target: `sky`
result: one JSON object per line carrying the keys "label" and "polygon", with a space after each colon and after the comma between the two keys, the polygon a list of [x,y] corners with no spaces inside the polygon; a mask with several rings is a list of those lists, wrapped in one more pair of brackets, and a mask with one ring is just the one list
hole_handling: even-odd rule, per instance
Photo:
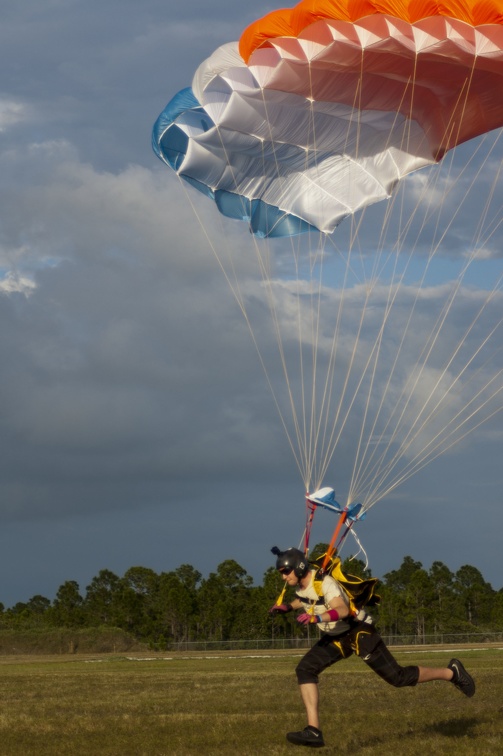
{"label": "sky", "polygon": [[[82,592],[102,568],[120,575],[137,564],[162,572],[189,563],[206,576],[226,559],[235,559],[258,583],[273,561],[270,547],[298,545],[304,525],[304,487],[245,323],[177,178],[155,157],[150,144],[152,124],[170,98],[189,83],[199,63],[221,44],[237,39],[243,27],[275,6],[271,4],[192,0],[174,6],[158,0],[23,0],[23,4],[1,0],[0,163],[0,600],[6,608],[40,594],[52,599],[65,580],[76,580]],[[503,586],[503,558],[500,545],[503,431],[499,414],[377,503],[357,529],[374,576],[398,568],[405,554],[428,566],[438,559],[454,571],[466,563],[476,566],[496,590]],[[440,300],[440,277],[447,276],[458,249],[467,247],[481,214],[474,198],[450,230],[420,313],[425,319]],[[501,235],[493,235],[457,311],[445,338],[463,331],[463,316],[501,274]],[[350,465],[351,432],[323,482],[345,497],[345,472]],[[312,539],[328,542],[335,522],[329,513],[320,513]],[[502,314],[498,296],[480,320],[480,341]],[[248,282],[252,313],[258,322],[265,355],[272,349],[270,331],[260,326],[261,312]],[[239,230],[214,223],[218,242],[225,233],[236,247],[246,246]],[[477,172],[476,159],[456,185],[458,193]],[[213,208],[197,202],[207,228],[211,227]],[[502,151],[498,148],[481,182],[487,184]],[[501,328],[491,343],[493,358],[502,346]],[[496,183],[495,204],[501,208],[503,191]],[[280,369],[272,363],[272,383],[278,385]],[[410,187],[421,191],[421,176]]]}

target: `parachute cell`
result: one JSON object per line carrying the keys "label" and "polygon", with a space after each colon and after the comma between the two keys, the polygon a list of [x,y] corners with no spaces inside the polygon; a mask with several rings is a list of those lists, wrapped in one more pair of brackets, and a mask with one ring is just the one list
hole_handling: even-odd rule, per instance
{"label": "parachute cell", "polygon": [[224,45],[199,67],[190,90],[184,90],[169,103],[154,126],[154,150],[186,181],[213,198],[222,214],[248,222],[252,231],[259,236],[289,236],[314,228],[330,234],[347,215],[390,196],[399,181],[411,172],[438,161],[453,147],[503,124],[503,15],[500,2],[407,2],[348,0],[305,0],[293,9],[274,12],[245,30],[240,42]]}

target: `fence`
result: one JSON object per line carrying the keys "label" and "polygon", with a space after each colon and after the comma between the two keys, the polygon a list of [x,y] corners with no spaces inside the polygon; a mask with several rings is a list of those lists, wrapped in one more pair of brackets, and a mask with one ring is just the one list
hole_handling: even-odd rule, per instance
{"label": "fence", "polygon": [[[172,651],[230,651],[247,650],[251,651],[286,650],[304,650],[312,645],[315,638],[303,637],[301,638],[267,639],[224,641],[204,641],[182,642],[170,644],[167,650]],[[396,647],[405,646],[448,645],[503,643],[503,631],[494,633],[465,633],[461,634],[445,633],[421,636],[413,635],[383,635],[383,639],[387,645]]]}

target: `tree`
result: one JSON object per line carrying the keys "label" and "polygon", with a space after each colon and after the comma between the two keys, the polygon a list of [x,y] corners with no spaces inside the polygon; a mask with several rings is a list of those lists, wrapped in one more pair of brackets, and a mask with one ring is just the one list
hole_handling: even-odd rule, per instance
{"label": "tree", "polygon": [[432,605],[432,626],[433,632],[448,632],[454,630],[453,621],[455,614],[454,575],[446,565],[440,561],[434,561],[429,571],[429,575],[433,592]]}
{"label": "tree", "polygon": [[39,594],[38,594],[29,599],[26,605],[27,612],[29,613],[31,626],[42,626],[46,621],[51,608],[51,601],[47,598]]}
{"label": "tree", "polygon": [[463,613],[463,619],[473,625],[480,625],[485,626],[489,624],[491,615],[491,604],[495,593],[490,584],[486,582],[478,569],[470,565],[463,565],[455,574],[454,589],[461,603],[461,609]]}
{"label": "tree", "polygon": [[[158,612],[160,632],[159,637],[165,635],[166,631],[174,642],[189,641],[197,620],[197,597],[194,580],[196,576],[194,571],[187,587],[177,572],[161,573],[158,600]],[[181,574],[188,575],[187,571],[183,570]]]}
{"label": "tree", "polygon": [[[294,613],[272,617],[269,610],[282,594],[284,582],[272,565],[264,574],[261,586],[255,586],[244,568],[233,559],[223,561],[205,580],[190,564],[183,564],[171,572],[156,573],[151,569],[139,566],[130,567],[121,578],[106,568],[93,578],[83,598],[75,581],[67,581],[60,586],[53,602],[38,593],[25,603],[19,602],[7,610],[0,604],[1,627],[17,630],[47,626],[74,627],[105,625],[122,628],[156,648],[164,648],[168,642],[294,637],[305,633],[295,620]],[[476,567],[464,565],[454,574],[440,561],[433,562],[429,571],[424,570],[421,563],[406,555],[399,568],[386,574],[378,588],[382,601],[379,607],[379,625],[382,633],[390,635],[414,634],[424,638],[428,632],[440,633],[500,629],[503,624],[503,590],[495,592]],[[345,573],[364,578],[372,576],[362,559],[345,559],[341,567]],[[320,543],[312,551],[313,558],[326,552],[328,544]],[[281,600],[286,603],[294,598],[294,592],[289,590]]]}
{"label": "tree", "polygon": [[383,633],[393,634],[410,633],[413,629],[413,621],[406,605],[406,595],[407,587],[414,573],[422,568],[422,564],[413,560],[411,556],[405,556],[399,570],[394,570],[384,575],[382,584],[379,590],[382,599],[379,610],[379,617]]}
{"label": "tree", "polygon": [[421,568],[412,573],[408,582],[405,592],[405,605],[404,616],[411,625],[414,633],[424,642],[427,628],[427,623],[431,616],[431,606],[434,594],[431,582],[428,574],[425,570]]}
{"label": "tree", "polygon": [[223,562],[217,567],[217,577],[221,580],[225,590],[231,593],[238,591],[251,586],[253,582],[252,578],[247,574],[246,570],[242,567],[234,560],[230,559]]}
{"label": "tree", "polygon": [[122,585],[119,577],[109,570],[103,568],[86,588],[85,607],[88,618],[89,625],[107,625],[116,626],[118,623],[118,610],[120,602],[120,594]]}
{"label": "tree", "polygon": [[422,568],[422,563],[414,560],[409,556],[405,556],[399,569],[385,574],[384,577],[387,586],[398,593],[403,593],[406,589],[409,582],[414,572]]}
{"label": "tree", "polygon": [[503,626],[503,589],[500,589],[493,598],[491,604],[491,624],[494,629],[500,630]]}
{"label": "tree", "polygon": [[128,569],[124,575],[123,580],[125,583],[129,585],[136,594],[146,597],[154,596],[158,588],[158,575],[152,569],[139,566],[135,566]]}
{"label": "tree", "polygon": [[140,638],[149,639],[157,634],[157,604],[159,588],[159,576],[152,569],[139,566],[128,568],[115,592],[114,601],[116,622],[119,627],[135,633]]}
{"label": "tree", "polygon": [[221,580],[215,573],[210,573],[207,579],[202,581],[201,587],[198,592],[199,616],[198,632],[206,639],[223,641],[228,639],[232,618],[232,604],[229,600]]}
{"label": "tree", "polygon": [[[248,599],[253,580],[235,560],[226,560],[217,567],[217,573],[211,573],[207,580],[202,582],[198,595],[201,629],[206,629],[211,639],[220,640],[228,640],[234,637],[234,626],[236,619],[240,613],[246,612]],[[242,627],[242,617],[238,622]]]}
{"label": "tree", "polygon": [[196,631],[199,616],[198,589],[202,576],[200,572],[189,564],[183,564],[173,572],[177,581],[171,580],[167,585],[167,604],[172,628],[179,640],[188,641],[193,637]]}
{"label": "tree", "polygon": [[183,564],[175,570],[175,573],[186,589],[194,595],[203,575],[195,569],[191,564]]}
{"label": "tree", "polygon": [[29,599],[26,606],[33,614],[42,615],[49,609],[51,605],[51,601],[47,598],[39,594],[38,594]]}
{"label": "tree", "polygon": [[83,607],[83,599],[80,594],[78,582],[73,581],[67,581],[61,585],[57,592],[56,597],[53,603],[51,615],[53,623],[59,627],[75,627],[82,626],[85,621],[85,617]]}

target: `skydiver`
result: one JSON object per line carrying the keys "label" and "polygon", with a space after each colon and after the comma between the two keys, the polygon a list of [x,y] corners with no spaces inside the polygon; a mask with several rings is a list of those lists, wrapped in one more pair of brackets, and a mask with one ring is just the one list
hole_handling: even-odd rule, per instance
{"label": "skydiver", "polygon": [[362,609],[356,618],[350,615],[349,600],[346,593],[335,579],[328,574],[323,577],[320,595],[313,586],[316,570],[311,569],[303,553],[294,547],[282,552],[275,547],[272,552],[277,554],[276,568],[288,586],[296,588],[296,597],[291,603],[272,606],[270,612],[283,614],[294,610],[303,609],[302,613],[297,616],[297,621],[302,624],[317,624],[321,634],[320,639],[305,655],[297,666],[296,673],[302,700],[307,713],[307,726],[301,731],[286,733],[287,740],[292,744],[314,747],[324,747],[323,735],[319,725],[319,700],[318,687],[319,673],[335,663],[356,653],[368,666],[388,683],[396,687],[414,686],[419,683],[441,680],[452,682],[465,696],[470,697],[476,692],[474,680],[459,660],[453,658],[445,668],[434,668],[419,666],[401,666],[392,655],[374,626],[372,618]]}

